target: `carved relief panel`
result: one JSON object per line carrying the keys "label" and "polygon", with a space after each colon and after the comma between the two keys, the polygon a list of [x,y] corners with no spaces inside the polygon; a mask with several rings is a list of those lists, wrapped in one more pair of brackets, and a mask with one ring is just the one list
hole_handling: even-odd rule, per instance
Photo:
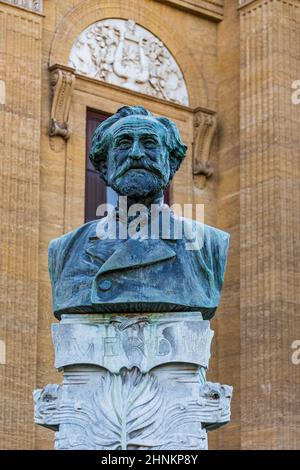
{"label": "carved relief panel", "polygon": [[164,44],[150,32],[132,20],[116,19],[107,19],[96,22],[83,31],[76,40],[71,51],[68,65],[75,69],[77,73],[101,80],[108,83],[184,105],[189,105],[187,89],[182,72],[174,58]]}
{"label": "carved relief panel", "polygon": [[52,325],[56,368],[63,371],[64,379],[61,385],[51,384],[34,392],[35,412],[35,423],[55,431],[55,449],[60,450],[160,450],[207,450],[207,432],[218,428],[229,422],[232,387],[206,381],[205,377],[210,357],[210,346],[213,335],[209,321],[203,320],[200,312],[178,312],[171,313],[140,315],[124,315],[70,314],[62,315],[61,323]]}

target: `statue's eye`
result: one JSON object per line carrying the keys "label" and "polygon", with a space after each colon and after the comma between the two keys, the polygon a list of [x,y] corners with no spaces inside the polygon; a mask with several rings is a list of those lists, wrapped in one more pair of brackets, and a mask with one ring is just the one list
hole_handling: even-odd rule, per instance
{"label": "statue's eye", "polygon": [[117,147],[119,148],[126,149],[131,147],[132,143],[131,139],[127,138],[123,138],[119,140],[118,140],[116,144]]}
{"label": "statue's eye", "polygon": [[145,140],[144,138],[142,142],[144,146],[144,147],[148,148],[157,146],[158,142],[157,143],[156,139],[152,138],[145,138]]}

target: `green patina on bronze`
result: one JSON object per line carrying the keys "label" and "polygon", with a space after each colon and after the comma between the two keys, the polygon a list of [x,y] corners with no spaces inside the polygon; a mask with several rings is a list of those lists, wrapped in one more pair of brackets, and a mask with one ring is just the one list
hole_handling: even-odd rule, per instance
{"label": "green patina on bronze", "polygon": [[[59,317],[63,313],[85,312],[90,313],[120,312],[124,313],[143,312],[201,311],[204,318],[211,318],[219,304],[225,269],[229,236],[220,230],[185,219],[179,219],[170,211],[171,230],[169,236],[160,235],[158,239],[152,239],[102,240],[97,237],[97,219],[51,242],[49,249],[49,268],[52,285],[54,313]],[[120,195],[128,197],[128,205],[140,203],[150,207],[153,202],[161,202],[163,191],[178,169],[187,152],[175,123],[164,117],[155,117],[142,107],[123,107],[115,114],[102,123],[95,131],[90,157],[100,176]],[[200,249],[186,250],[188,239],[186,234],[192,231]],[[177,237],[172,227],[178,222],[187,227],[182,238]]]}

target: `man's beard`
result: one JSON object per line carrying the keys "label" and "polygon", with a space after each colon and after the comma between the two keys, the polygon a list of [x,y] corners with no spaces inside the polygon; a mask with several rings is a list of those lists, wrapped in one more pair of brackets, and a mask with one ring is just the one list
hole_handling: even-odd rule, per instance
{"label": "man's beard", "polygon": [[118,177],[111,183],[111,187],[119,194],[123,196],[136,197],[146,197],[154,195],[166,187],[167,183],[163,175],[159,175],[158,172],[154,173],[143,168],[135,168],[129,170],[123,175]]}
{"label": "man's beard", "polygon": [[140,160],[139,162],[130,160],[126,160],[115,176],[112,181],[109,181],[109,185],[119,194],[123,196],[134,197],[140,197],[140,198],[152,196],[163,190],[167,186],[169,179],[169,170],[166,168],[162,168],[145,158],[142,163]]}

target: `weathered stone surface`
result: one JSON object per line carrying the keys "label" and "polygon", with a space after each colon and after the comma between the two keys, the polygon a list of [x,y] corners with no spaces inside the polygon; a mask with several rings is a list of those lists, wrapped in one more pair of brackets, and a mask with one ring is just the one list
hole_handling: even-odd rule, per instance
{"label": "weathered stone surface", "polygon": [[184,362],[194,364],[204,368],[208,367],[210,355],[210,346],[213,335],[209,321],[203,321],[200,312],[177,312],[171,313],[123,316],[125,315],[63,315],[61,324],[53,324],[52,329],[55,352],[55,367],[60,368],[75,364],[91,364],[103,367],[113,373],[118,373],[119,369],[137,367],[144,373],[160,365],[165,364]]}
{"label": "weathered stone surface", "polygon": [[[183,450],[207,450],[207,432],[228,423],[230,416],[230,403],[232,391],[230,387],[208,382],[204,385],[198,385],[196,393],[191,397],[188,385],[185,389],[185,398],[174,391],[176,380],[174,373],[172,379],[162,385],[154,375],[141,373],[138,369],[124,370],[119,374],[112,374],[98,368],[92,371],[81,366],[65,373],[66,378],[64,385],[47,385],[44,389],[35,391],[35,422],[56,431],[55,448],[59,450],[83,449],[90,450],[166,450],[170,449]],[[76,384],[76,380],[80,380],[80,385]],[[89,400],[85,399],[88,394]]]}
{"label": "weathered stone surface", "polygon": [[[35,423],[56,431],[55,444],[56,449],[192,449],[205,450],[207,446],[207,431],[215,429],[230,421],[230,405],[232,387],[206,382],[204,361],[208,361],[210,340],[212,335],[208,321],[201,320],[201,315],[191,312],[182,314],[141,317],[122,317],[101,319],[101,316],[65,315],[60,325],[54,325],[54,344],[56,351],[56,366],[63,370],[64,380],[62,385],[48,385],[43,389],[34,391],[35,409]],[[173,348],[172,354],[160,354],[165,358],[158,361],[152,358],[151,343],[161,353]],[[142,329],[141,323],[145,324],[153,321],[153,327],[148,326],[148,333]],[[193,350],[194,356],[198,349],[198,357],[190,358],[185,349]],[[106,354],[95,350],[99,343],[103,345]],[[203,360],[200,356],[205,350],[207,357]],[[98,356],[101,360],[91,359]]]}

